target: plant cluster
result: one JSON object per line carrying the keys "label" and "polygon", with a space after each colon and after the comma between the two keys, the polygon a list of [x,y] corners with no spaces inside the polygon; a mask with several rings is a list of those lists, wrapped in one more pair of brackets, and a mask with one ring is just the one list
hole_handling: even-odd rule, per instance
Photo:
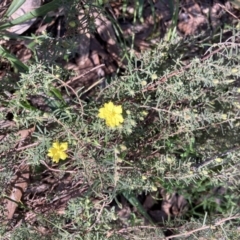
{"label": "plant cluster", "polygon": [[[136,236],[141,237],[164,238],[163,230],[170,229],[181,239],[191,239],[191,236],[218,239],[223,236],[230,239],[237,239],[238,233],[236,229],[239,224],[239,178],[240,160],[239,118],[240,69],[239,38],[237,30],[232,29],[233,36],[223,41],[218,40],[208,48],[205,54],[187,59],[187,53],[183,49],[193,44],[199,44],[195,38],[182,40],[174,34],[169,41],[162,41],[153,49],[145,52],[138,56],[129,56],[130,60],[123,73],[104,80],[106,87],[97,85],[93,93],[86,98],[84,89],[74,90],[66,84],[67,78],[70,74],[55,64],[37,61],[28,65],[26,71],[21,73],[20,80],[8,86],[3,84],[11,80],[7,77],[0,82],[0,116],[3,121],[10,113],[12,125],[7,128],[1,126],[0,142],[1,170],[0,183],[1,199],[9,195],[6,188],[19,165],[26,164],[30,166],[32,175],[41,176],[44,164],[50,169],[57,171],[55,177],[60,181],[69,174],[70,184],[69,193],[74,185],[83,189],[81,195],[70,199],[63,213],[59,214],[55,211],[43,212],[29,204],[26,199],[19,206],[21,214],[34,213],[34,220],[29,220],[25,217],[23,222],[17,227],[10,230],[2,225],[1,234],[12,239],[25,238],[45,238],[44,232],[39,231],[41,226],[54,239],[132,239]],[[188,211],[182,216],[166,219],[159,223],[153,222],[149,214],[142,206],[137,196],[143,193],[155,192],[163,188],[169,193],[179,192],[188,201]],[[116,199],[120,194],[135,208],[126,219],[120,219],[118,212],[124,206]],[[47,203],[54,205],[57,198],[61,198],[63,193],[53,188],[45,197]],[[26,129],[34,129],[30,135],[22,141],[18,131]],[[36,43],[36,47],[42,50],[42,41]],[[206,50],[204,44],[200,51]],[[110,206],[114,200],[117,204]],[[80,186],[75,184],[81,182]]]}

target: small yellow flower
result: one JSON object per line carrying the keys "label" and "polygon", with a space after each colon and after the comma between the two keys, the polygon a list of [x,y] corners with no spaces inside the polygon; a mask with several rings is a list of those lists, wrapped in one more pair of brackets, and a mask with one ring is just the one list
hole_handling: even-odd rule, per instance
{"label": "small yellow flower", "polygon": [[128,134],[131,134],[132,133],[132,129],[131,128],[127,128],[126,130]]}
{"label": "small yellow flower", "polygon": [[240,104],[237,102],[232,103],[235,105],[233,106],[236,106],[239,110],[240,108]]}
{"label": "small yellow flower", "polygon": [[204,170],[202,171],[203,175],[208,175],[208,171]]}
{"label": "small yellow flower", "polygon": [[130,90],[129,93],[132,97],[133,96],[135,95],[135,92],[132,90]]}
{"label": "small yellow flower", "polygon": [[168,157],[167,156],[166,160],[168,163],[172,163],[174,160],[172,158]]}
{"label": "small yellow flower", "polygon": [[143,111],[140,113],[144,116],[147,116],[148,114],[148,112],[147,111]]}
{"label": "small yellow flower", "polygon": [[227,80],[223,83],[229,84],[235,82],[235,80]]}
{"label": "small yellow flower", "polygon": [[157,188],[154,184],[152,187],[151,185],[151,190],[155,192],[156,190],[157,192]]}
{"label": "small yellow flower", "polygon": [[237,68],[233,68],[232,70],[231,68],[231,73],[233,73],[233,74],[238,72],[238,69]]}
{"label": "small yellow flower", "polygon": [[122,105],[118,106],[114,105],[111,101],[109,103],[105,103],[104,106],[105,107],[100,108],[99,111],[98,117],[105,119],[106,123],[107,126],[111,127],[115,127],[120,125],[124,120],[122,114]]}
{"label": "small yellow flower", "polygon": [[146,180],[147,178],[144,174],[142,177],[142,180]]}
{"label": "small yellow flower", "polygon": [[145,81],[141,81],[141,85],[144,86],[148,85],[147,84],[147,82]]}
{"label": "small yellow flower", "polygon": [[152,74],[151,78],[153,79],[151,80],[156,80],[158,77],[156,73]]}
{"label": "small yellow flower", "polygon": [[218,79],[214,79],[213,82],[215,85],[219,84],[219,80]]}
{"label": "small yellow flower", "polygon": [[116,147],[114,150],[115,155],[116,154],[120,154],[120,152]]}
{"label": "small yellow flower", "polygon": [[136,121],[132,120],[130,120],[130,124],[133,126],[136,126]]}
{"label": "small yellow flower", "polygon": [[76,27],[76,22],[72,21],[71,21],[67,24],[69,24],[69,26],[73,28]]}
{"label": "small yellow flower", "polygon": [[126,151],[127,149],[128,148],[124,145],[121,145],[119,146],[122,151]]}
{"label": "small yellow flower", "polygon": [[54,162],[58,163],[60,159],[63,160],[65,160],[68,156],[65,152],[68,148],[68,143],[66,142],[60,143],[57,141],[58,142],[54,142],[52,146],[48,151],[48,152],[47,156],[51,157],[53,162]]}
{"label": "small yellow flower", "polygon": [[227,120],[227,114],[222,114],[221,117],[223,120]]}
{"label": "small yellow flower", "polygon": [[223,159],[221,158],[216,158],[215,161],[219,163],[223,161]]}
{"label": "small yellow flower", "polygon": [[124,162],[123,161],[123,159],[119,158],[117,158],[117,162],[120,163]]}

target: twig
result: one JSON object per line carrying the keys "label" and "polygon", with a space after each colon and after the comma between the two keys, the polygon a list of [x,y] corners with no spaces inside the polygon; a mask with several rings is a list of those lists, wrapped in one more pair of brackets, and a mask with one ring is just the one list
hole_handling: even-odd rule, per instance
{"label": "twig", "polygon": [[215,160],[217,158],[218,158],[228,155],[228,154],[240,149],[240,146],[236,146],[238,147],[234,147],[224,152],[219,154],[207,159],[203,162],[195,165],[193,166],[193,170],[196,171],[209,164]]}
{"label": "twig", "polygon": [[40,142],[36,142],[32,144],[31,144],[21,147],[17,148],[16,151],[19,151],[27,149],[33,147],[37,146],[39,143]]}
{"label": "twig", "polygon": [[75,90],[70,86],[59,78],[58,78],[54,76],[56,79],[62,83],[62,85],[57,88],[59,88],[63,86],[64,86],[70,89],[75,95],[78,101],[80,106],[81,106],[82,113],[83,115],[83,106],[80,99],[77,94]]}
{"label": "twig", "polygon": [[129,230],[145,229],[154,229],[156,230],[162,227],[155,226],[157,227],[153,226],[135,226],[133,227],[129,227],[123,228],[118,231],[118,233],[123,233],[128,231]]}
{"label": "twig", "polygon": [[105,79],[103,78],[100,79],[92,84],[89,88],[84,91],[83,94],[87,93],[89,91],[94,87],[100,83]]}
{"label": "twig", "polygon": [[88,230],[87,228],[87,232],[90,232],[95,225],[99,222],[100,218],[100,217],[105,206],[106,205],[105,202],[102,204],[102,206],[97,216],[95,221],[89,228]]}
{"label": "twig", "polygon": [[188,232],[174,235],[170,236],[165,238],[165,240],[176,238],[184,236],[186,236],[186,237],[196,232],[201,231],[207,229],[214,228],[226,222],[227,221],[240,218],[240,215],[236,215],[236,216],[229,217],[222,219],[218,221],[213,225],[201,226],[203,227],[198,228]]}
{"label": "twig", "polygon": [[[151,91],[156,89],[156,88],[159,84],[164,82],[168,80],[168,78],[170,78],[174,76],[178,75],[182,73],[186,70],[190,68],[192,66],[192,62],[190,62],[190,63],[183,67],[179,70],[176,70],[162,77],[157,81],[154,83],[149,85],[145,88],[144,88],[142,92]],[[225,49],[224,46],[213,51],[207,55],[202,57],[200,60],[201,64],[202,63],[213,55],[219,52],[220,51]]]}
{"label": "twig", "polygon": [[238,20],[240,20],[238,17],[228,10],[225,6],[221,4],[216,4],[219,6],[227,12],[232,16]]}
{"label": "twig", "polygon": [[97,69],[105,66],[105,64],[101,64],[95,67],[83,74],[79,76],[75,77],[72,79],[71,79],[64,84],[69,84],[83,77],[89,73],[93,71],[97,70]]}
{"label": "twig", "polygon": [[40,161],[43,165],[47,167],[47,169],[51,170],[49,171],[58,172],[63,172],[72,173],[76,173],[76,171],[62,170],[56,169],[49,167],[45,161],[44,160],[40,160]]}

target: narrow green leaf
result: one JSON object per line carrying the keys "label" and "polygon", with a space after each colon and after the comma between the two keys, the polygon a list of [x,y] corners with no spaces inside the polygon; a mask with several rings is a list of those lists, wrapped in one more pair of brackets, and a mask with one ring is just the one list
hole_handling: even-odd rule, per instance
{"label": "narrow green leaf", "polygon": [[20,17],[8,22],[1,25],[0,26],[0,30],[6,29],[15,25],[17,25],[21,23],[26,22],[26,21],[37,17],[46,15],[49,12],[54,10],[58,8],[60,4],[59,5],[59,0],[53,0],[53,1],[42,6],[25,14],[26,15],[20,16]]}
{"label": "narrow green leaf", "polygon": [[141,23],[145,22],[144,21],[143,14],[144,0],[139,0],[139,1],[138,16],[140,20]]}
{"label": "narrow green leaf", "polygon": [[63,98],[61,93],[57,88],[53,87],[52,86],[51,90],[50,90],[53,95],[59,99],[63,101],[64,101],[64,98]]}
{"label": "narrow green leaf", "polygon": [[1,45],[0,48],[0,57],[1,55],[4,59],[5,58],[15,67],[21,72],[24,71],[28,71],[28,66],[23,63],[14,55],[9,52],[4,48]]}
{"label": "narrow green leaf", "polygon": [[21,7],[26,0],[13,0],[10,6],[7,11],[4,15],[4,16],[8,17],[12,15],[15,11]]}
{"label": "narrow green leaf", "polygon": [[122,193],[125,198],[129,201],[129,203],[133,205],[150,223],[154,225],[154,224],[151,218],[143,207],[142,205],[133,193],[124,192]]}
{"label": "narrow green leaf", "polygon": [[21,106],[27,110],[34,111],[38,109],[34,107],[27,101],[21,101],[19,102]]}

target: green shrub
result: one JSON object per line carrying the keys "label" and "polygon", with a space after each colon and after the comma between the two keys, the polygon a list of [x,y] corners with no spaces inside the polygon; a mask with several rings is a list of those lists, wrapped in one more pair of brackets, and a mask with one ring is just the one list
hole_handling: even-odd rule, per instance
{"label": "green shrub", "polygon": [[[32,174],[37,175],[44,170],[40,167],[44,163],[51,165],[47,152],[54,141],[68,142],[68,157],[66,161],[61,161],[54,169],[60,170],[56,175],[60,180],[66,171],[74,171],[71,181],[75,182],[82,181],[83,192],[80,198],[73,197],[63,215],[42,213],[39,209],[34,224],[24,223],[10,233],[12,239],[21,239],[29,236],[37,238],[41,235],[34,226],[43,226],[49,230],[53,239],[65,238],[80,239],[124,239],[138,233],[139,238],[145,236],[164,237],[158,228],[140,229],[145,223],[139,213],[146,214],[136,202],[137,211],[133,212],[124,226],[120,220],[114,207],[107,206],[120,194],[130,194],[134,196],[143,192],[151,192],[162,187],[171,193],[176,191],[189,201],[189,211],[185,217],[166,222],[161,228],[175,228],[175,233],[181,234],[182,239],[186,239],[186,231],[194,233],[196,237],[216,238],[224,236],[233,239],[238,233],[230,230],[237,225],[239,180],[239,98],[240,56],[238,50],[239,44],[235,42],[234,36],[227,41],[214,44],[208,48],[203,58],[197,56],[205,49],[200,47],[192,59],[186,50],[195,39],[181,41],[172,37],[172,42],[162,42],[153,50],[145,52],[139,57],[133,57],[122,74],[105,80],[106,87],[97,86],[87,98],[83,96],[85,89],[73,89],[63,84],[67,79],[68,73],[55,65],[45,64],[38,62],[28,66],[29,70],[21,75],[20,81],[11,85],[11,89],[6,90],[0,81],[0,90],[1,118],[4,119],[8,112],[12,113],[15,124],[9,134],[3,127],[2,134],[8,134],[4,142],[0,147],[2,172],[0,189],[3,197],[13,172],[12,166],[24,162],[30,165]],[[107,127],[104,121],[98,117],[99,108],[110,101],[123,108],[123,124],[114,128]],[[32,126],[36,127],[26,148],[16,147],[17,137],[15,133],[22,129],[28,129]],[[49,203],[54,202],[59,193],[54,191],[46,197]],[[218,224],[223,219],[236,219],[225,225]],[[36,212],[29,206],[25,206],[23,212]],[[127,237],[122,229],[127,226],[130,228]],[[225,190],[222,195],[213,190],[217,188]],[[100,207],[93,204],[93,199],[99,199]]]}

